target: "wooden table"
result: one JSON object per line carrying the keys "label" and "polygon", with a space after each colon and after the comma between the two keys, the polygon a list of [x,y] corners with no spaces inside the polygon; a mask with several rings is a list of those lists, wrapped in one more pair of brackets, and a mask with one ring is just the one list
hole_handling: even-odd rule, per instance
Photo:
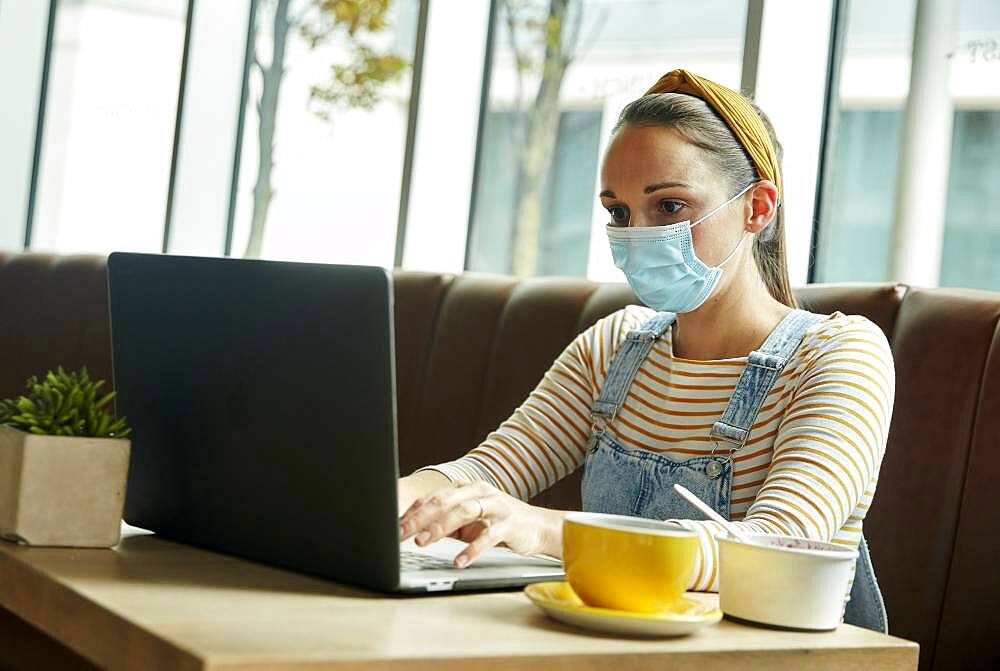
{"label": "wooden table", "polygon": [[[683,639],[645,640],[596,635],[565,626],[543,616],[519,591],[416,597],[392,597],[336,585],[322,580],[178,544],[130,529],[119,546],[111,550],[28,548],[0,541],[0,605],[102,668],[119,669],[520,669],[557,670],[724,669],[916,669],[919,649],[915,643],[844,625],[835,632],[811,634],[762,629],[725,621]],[[705,600],[716,595],[694,595]]]}

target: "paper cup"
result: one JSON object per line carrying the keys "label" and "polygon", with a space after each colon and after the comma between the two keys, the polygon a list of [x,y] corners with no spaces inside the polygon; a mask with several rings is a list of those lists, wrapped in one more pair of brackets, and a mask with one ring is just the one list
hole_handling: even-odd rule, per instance
{"label": "paper cup", "polygon": [[728,616],[766,625],[809,630],[833,630],[840,624],[850,574],[858,555],[857,550],[835,544],[767,534],[747,534],[750,543],[743,543],[723,533],[717,537],[719,542],[719,584],[720,608]]}

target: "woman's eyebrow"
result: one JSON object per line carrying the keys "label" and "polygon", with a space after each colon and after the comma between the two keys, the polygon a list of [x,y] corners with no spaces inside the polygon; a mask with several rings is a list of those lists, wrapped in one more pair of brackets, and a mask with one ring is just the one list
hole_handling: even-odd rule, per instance
{"label": "woman's eyebrow", "polygon": [[[659,190],[677,186],[685,188],[689,188],[688,184],[680,182],[663,182],[647,186],[644,189],[644,193],[647,194],[653,193]],[[614,198],[616,197],[613,191],[609,190],[604,190],[599,195],[600,198]]]}
{"label": "woman's eyebrow", "polygon": [[678,182],[664,182],[651,185],[644,188],[644,193],[649,194],[659,190],[671,187],[677,186],[687,188],[689,187],[686,183]]}

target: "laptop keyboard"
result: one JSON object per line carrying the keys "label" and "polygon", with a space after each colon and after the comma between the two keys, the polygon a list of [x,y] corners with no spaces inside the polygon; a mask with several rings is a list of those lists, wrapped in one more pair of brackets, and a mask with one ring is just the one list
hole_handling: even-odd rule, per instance
{"label": "laptop keyboard", "polygon": [[402,550],[400,553],[400,566],[402,570],[441,569],[455,569],[452,561],[409,550]]}

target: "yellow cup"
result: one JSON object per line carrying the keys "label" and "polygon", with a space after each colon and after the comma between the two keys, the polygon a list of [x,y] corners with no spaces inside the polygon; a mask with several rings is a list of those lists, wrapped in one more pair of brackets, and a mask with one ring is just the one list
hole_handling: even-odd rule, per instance
{"label": "yellow cup", "polygon": [[570,513],[563,520],[563,558],[568,581],[582,601],[591,606],[639,612],[657,612],[666,610],[683,595],[694,568],[698,543],[696,534],[675,524],[633,517],[593,513]]}

